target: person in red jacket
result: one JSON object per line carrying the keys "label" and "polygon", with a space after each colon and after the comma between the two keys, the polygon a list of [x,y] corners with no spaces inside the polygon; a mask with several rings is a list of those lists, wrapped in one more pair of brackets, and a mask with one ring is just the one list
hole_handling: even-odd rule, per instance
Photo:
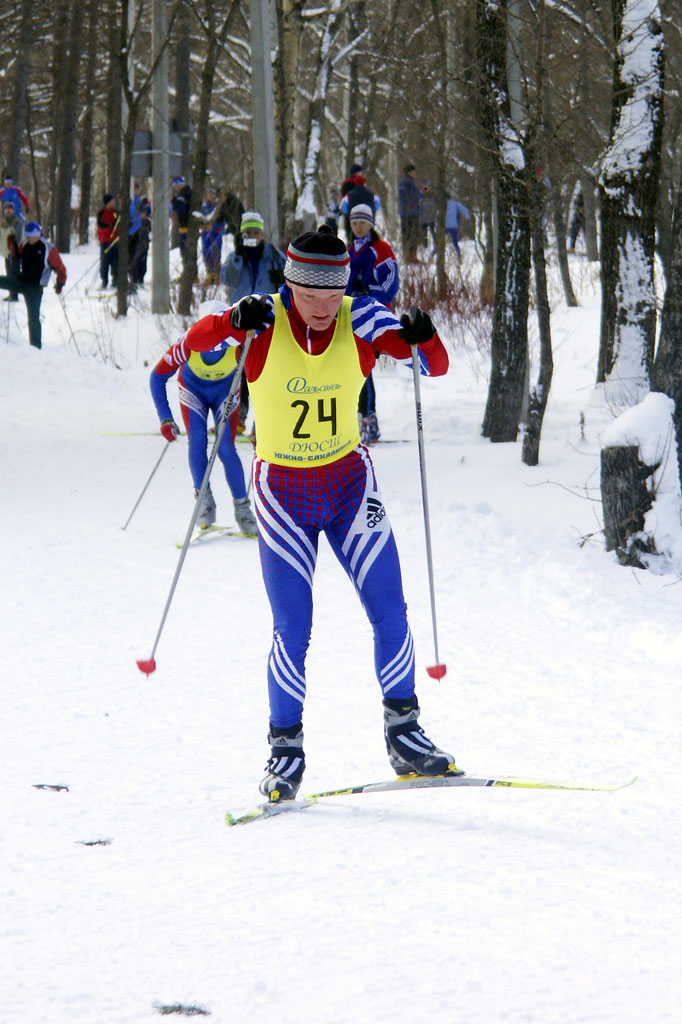
{"label": "person in red jacket", "polygon": [[0,276],[0,288],[23,294],[28,314],[29,339],[31,346],[42,348],[42,338],[40,316],[43,289],[48,284],[53,271],[57,274],[56,293],[60,294],[66,282],[67,273],[57,247],[43,237],[40,225],[35,222],[29,222],[26,226],[24,234],[25,239],[19,248],[19,268],[16,276]]}
{"label": "person in red jacket", "polygon": [[[327,228],[301,235],[288,245],[284,283],[275,295],[249,295],[222,314],[205,316],[190,328],[184,341],[189,351],[209,351],[224,339],[239,347],[253,331],[244,365],[258,428],[252,475],[262,573],[273,616],[273,641],[267,669],[270,706],[269,739],[271,754],[259,789],[272,802],[296,797],[305,768],[302,717],[306,688],[305,663],[313,620],[313,584],[320,532],[324,533],[354,587],[373,628],[375,669],[383,697],[384,737],[390,763],[398,775],[461,774],[452,755],[436,747],[419,725],[413,641],[408,623],[396,543],[378,487],[369,451],[360,441],[357,416],[358,392],[381,352],[409,364],[416,357],[423,373],[438,376],[448,371],[448,355],[428,315],[419,310],[400,318],[370,296],[346,296],[351,258],[342,240]],[[342,734],[339,740],[352,745],[352,735]]]}
{"label": "person in red jacket", "polygon": [[117,284],[118,261],[119,215],[115,207],[115,200],[113,194],[105,193],[103,197],[103,204],[97,214],[97,231],[100,248],[100,269],[101,287],[106,289],[109,276],[111,274],[111,285],[114,289]]}

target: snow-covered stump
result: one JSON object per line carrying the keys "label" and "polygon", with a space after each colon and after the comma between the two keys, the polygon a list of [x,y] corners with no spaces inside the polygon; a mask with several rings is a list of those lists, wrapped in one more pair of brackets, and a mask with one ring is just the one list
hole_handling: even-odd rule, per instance
{"label": "snow-covered stump", "polygon": [[615,552],[620,563],[661,573],[682,570],[682,529],[681,520],[682,496],[679,479],[677,445],[673,423],[674,402],[667,395],[652,392],[641,402],[620,415],[607,429],[601,440],[601,490],[606,549]]}
{"label": "snow-covered stump", "polygon": [[[601,489],[606,551],[614,551],[621,564],[645,568],[640,559],[646,514],[652,506],[652,497],[647,482],[656,467],[648,466],[641,463],[638,446],[619,446],[601,449]],[[654,552],[653,547],[647,546],[647,552]]]}

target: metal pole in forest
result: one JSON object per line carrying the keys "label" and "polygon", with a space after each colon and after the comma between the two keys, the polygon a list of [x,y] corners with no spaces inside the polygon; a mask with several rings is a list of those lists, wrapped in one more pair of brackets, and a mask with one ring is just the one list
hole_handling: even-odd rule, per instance
{"label": "metal pole in forest", "polygon": [[152,274],[151,289],[152,313],[162,315],[170,312],[169,226],[168,208],[169,174],[168,66],[168,49],[165,45],[167,33],[166,0],[153,0],[152,17],[152,48],[155,56],[163,46],[164,51],[157,67],[152,86],[153,131],[152,140],[152,231],[151,252]]}
{"label": "metal pole in forest", "polygon": [[279,245],[279,222],[277,206],[277,186],[275,156],[273,81],[271,57],[271,29],[269,0],[250,0],[252,68],[252,134],[254,177],[254,205],[264,218],[269,240],[275,245]]}

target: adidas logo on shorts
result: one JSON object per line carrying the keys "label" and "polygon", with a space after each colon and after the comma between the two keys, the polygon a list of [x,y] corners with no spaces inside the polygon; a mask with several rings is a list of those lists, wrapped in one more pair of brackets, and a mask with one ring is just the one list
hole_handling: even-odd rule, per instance
{"label": "adidas logo on shorts", "polygon": [[386,516],[386,512],[381,500],[371,497],[367,501],[367,507],[366,520],[368,528],[372,529],[380,524],[382,519]]}

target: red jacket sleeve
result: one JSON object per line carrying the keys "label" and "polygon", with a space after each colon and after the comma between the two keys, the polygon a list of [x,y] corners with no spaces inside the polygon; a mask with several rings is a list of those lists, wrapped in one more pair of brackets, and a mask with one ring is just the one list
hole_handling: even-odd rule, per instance
{"label": "red jacket sleeve", "polygon": [[185,337],[185,344],[190,351],[208,351],[215,347],[219,342],[229,338],[234,339],[234,344],[239,345],[245,340],[246,332],[235,330],[230,321],[231,308],[220,314],[210,314],[201,318],[190,328]]}
{"label": "red jacket sleeve", "polygon": [[67,272],[59,252],[53,244],[48,254],[48,263],[52,269],[56,272],[58,284],[62,287],[65,285],[67,278]]}

